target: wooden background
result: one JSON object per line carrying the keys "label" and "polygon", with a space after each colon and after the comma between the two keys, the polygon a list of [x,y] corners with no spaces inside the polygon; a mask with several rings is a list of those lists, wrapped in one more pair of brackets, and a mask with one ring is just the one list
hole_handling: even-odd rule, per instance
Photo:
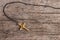
{"label": "wooden background", "polygon": [[23,29],[22,31],[18,30],[18,25],[17,27],[16,23],[13,22],[4,16],[3,11],[3,6],[7,3],[17,1],[26,2],[24,3],[32,4],[45,5],[49,5],[55,7],[60,8],[60,0],[0,0],[0,40],[60,40],[60,9],[55,9],[48,7],[38,6],[26,5],[19,3],[12,4],[7,6],[5,12],[6,10],[7,15],[16,20],[20,23],[22,22],[22,21],[26,23],[27,28],[30,29],[30,32],[25,32]]}

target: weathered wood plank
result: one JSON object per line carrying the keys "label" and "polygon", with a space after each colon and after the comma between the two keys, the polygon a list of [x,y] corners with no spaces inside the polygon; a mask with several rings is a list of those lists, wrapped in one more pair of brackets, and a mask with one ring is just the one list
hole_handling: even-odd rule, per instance
{"label": "weathered wood plank", "polygon": [[[52,9],[54,8],[39,6],[41,7],[36,6],[28,5],[27,6],[22,4],[15,4],[17,3],[7,6],[6,11],[6,12],[8,15],[9,16],[13,18],[14,19],[15,19],[20,22],[24,21],[26,24],[27,28],[31,30],[28,34],[28,32],[18,30],[18,25],[17,25],[13,22],[4,16],[3,11],[2,13],[3,7],[6,3],[8,3],[14,1],[21,1],[27,3],[33,4],[37,4],[40,5],[40,4],[44,5],[48,5],[58,8],[56,7],[60,7],[60,0],[0,0],[0,40],[60,40],[60,8],[59,10],[57,9]],[[21,17],[21,21],[20,19]]]}

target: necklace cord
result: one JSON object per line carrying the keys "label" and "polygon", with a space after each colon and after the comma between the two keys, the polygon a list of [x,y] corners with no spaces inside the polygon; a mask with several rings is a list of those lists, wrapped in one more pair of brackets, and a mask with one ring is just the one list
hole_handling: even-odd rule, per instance
{"label": "necklace cord", "polygon": [[6,3],[3,8],[3,12],[6,17],[12,21],[17,22],[15,23],[19,23],[17,21],[12,18],[11,18],[6,14],[5,9],[7,5],[17,3],[21,3],[25,5],[27,5],[38,6],[49,7],[55,9],[60,9],[60,8],[57,8],[52,6],[46,5],[42,5],[30,4],[18,1],[14,2]]}

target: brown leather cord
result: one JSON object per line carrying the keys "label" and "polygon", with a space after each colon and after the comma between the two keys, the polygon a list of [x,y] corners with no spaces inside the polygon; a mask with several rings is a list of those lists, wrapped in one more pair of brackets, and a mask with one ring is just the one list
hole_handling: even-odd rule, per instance
{"label": "brown leather cord", "polygon": [[3,12],[6,17],[11,20],[17,23],[19,23],[17,21],[12,18],[11,18],[7,15],[5,11],[5,7],[10,4],[19,3],[23,3],[21,4],[27,5],[38,6],[49,7],[55,9],[60,9],[60,8],[57,8],[52,6],[46,5],[42,5],[30,4],[18,1],[13,2],[7,3],[6,3],[3,8]]}

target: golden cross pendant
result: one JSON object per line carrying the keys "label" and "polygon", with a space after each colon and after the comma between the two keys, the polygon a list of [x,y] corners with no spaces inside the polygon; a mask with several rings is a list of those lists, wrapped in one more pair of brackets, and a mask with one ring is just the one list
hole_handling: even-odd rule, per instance
{"label": "golden cross pendant", "polygon": [[26,24],[24,22],[17,24],[19,25],[19,29],[21,30],[30,31],[28,30],[30,29],[26,28]]}

